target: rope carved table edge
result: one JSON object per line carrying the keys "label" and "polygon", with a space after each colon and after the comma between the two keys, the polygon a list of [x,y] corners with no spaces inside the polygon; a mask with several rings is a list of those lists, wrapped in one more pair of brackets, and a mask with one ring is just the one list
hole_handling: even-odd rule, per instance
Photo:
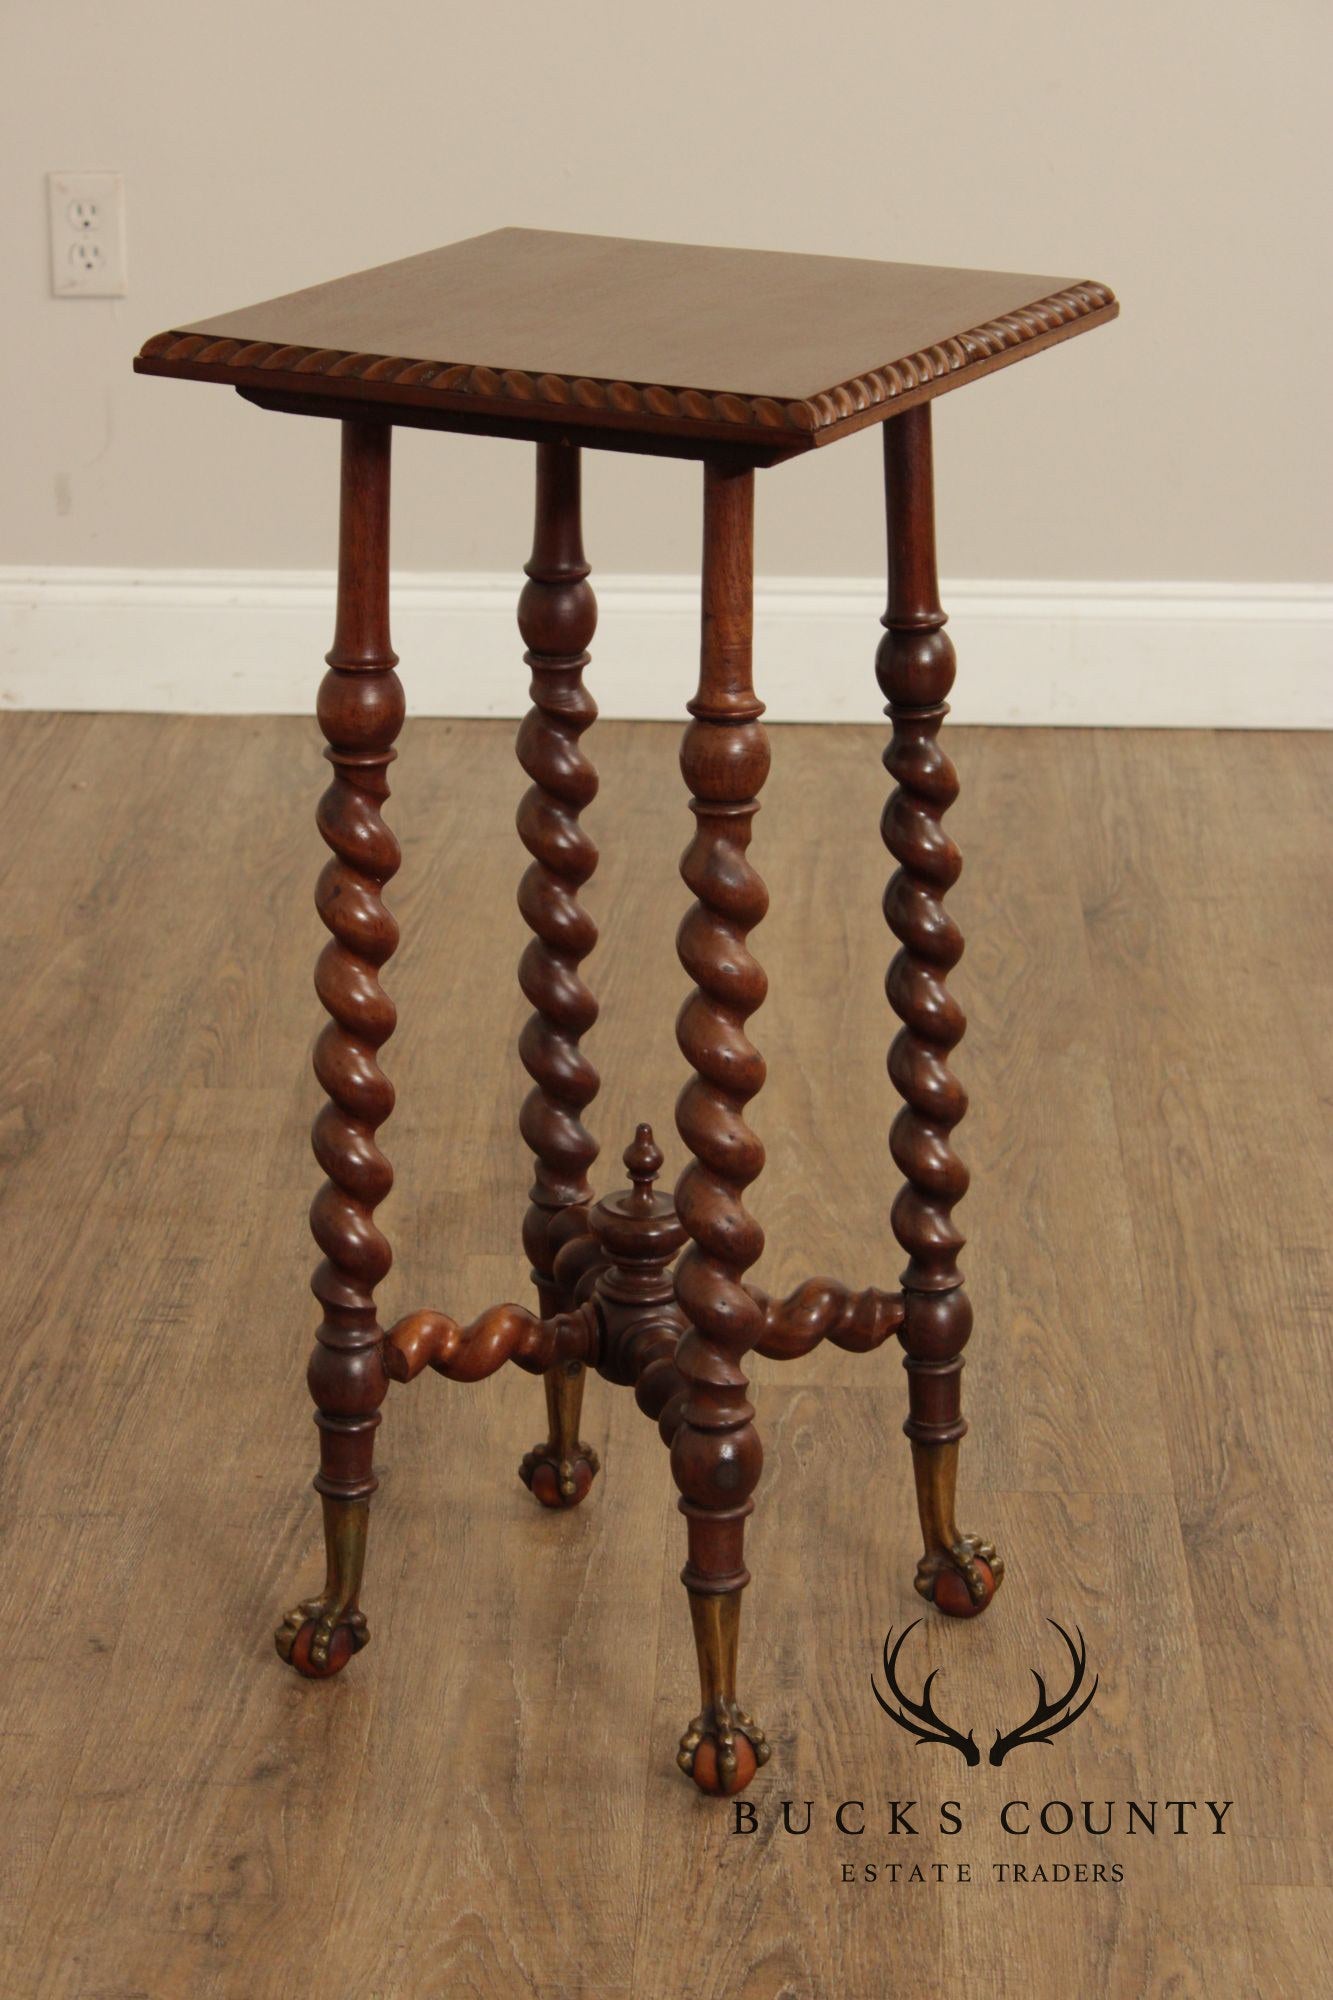
{"label": "rope carved table edge", "polygon": [[1063,326],[1115,308],[1114,292],[1095,280],[1082,280],[1018,309],[883,364],[810,396],[796,399],[532,371],[484,364],[291,345],[173,329],[152,336],[140,350],[139,361],[150,369],[157,363],[254,382],[291,376],[308,391],[319,378],[399,386],[429,392],[432,400],[544,407],[547,414],[580,410],[810,434],[886,406],[913,391],[1047,338]]}

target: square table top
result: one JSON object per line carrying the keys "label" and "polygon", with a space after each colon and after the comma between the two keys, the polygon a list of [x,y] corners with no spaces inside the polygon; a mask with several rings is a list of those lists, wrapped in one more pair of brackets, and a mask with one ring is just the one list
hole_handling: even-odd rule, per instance
{"label": "square table top", "polygon": [[1113,318],[1119,309],[1110,289],[1094,281],[507,228],[155,335],[134,362],[138,371],[223,382],[281,406],[331,414],[330,401],[383,403],[410,423],[433,411],[443,427],[553,426],[629,433],[630,449],[671,449],[670,439],[718,440],[763,446],[779,456],[830,440]]}

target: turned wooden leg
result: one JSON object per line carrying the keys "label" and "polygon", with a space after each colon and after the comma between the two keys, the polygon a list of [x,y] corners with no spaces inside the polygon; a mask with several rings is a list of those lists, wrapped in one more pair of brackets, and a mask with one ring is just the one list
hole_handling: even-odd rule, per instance
{"label": "turned wooden leg", "polygon": [[678,1763],[706,1793],[741,1791],[770,1752],[762,1731],[736,1702],[736,1670],[740,1593],[750,1579],[743,1560],[744,1527],[763,1460],[742,1362],[764,1328],[764,1311],[741,1281],[763,1249],[763,1232],[743,1206],[742,1194],[764,1165],[763,1146],[744,1120],[744,1107],[764,1082],[764,1061],[746,1036],[744,1023],[764,999],[767,981],[745,940],[767,910],[767,891],[745,854],[770,755],[751,678],[753,473],[705,464],[701,673],[680,755],[698,826],[680,868],[696,899],[680,926],[677,942],[682,966],[696,983],[677,1020],[677,1041],[695,1073],[677,1101],[677,1129],[693,1157],[676,1188],[676,1210],[691,1240],[676,1269],[676,1298],[689,1324],[674,1357],[687,1392],[671,1446],[671,1462],[688,1528],[687,1586],[699,1663],[702,1709],[681,1740]]}
{"label": "turned wooden leg", "polygon": [[[533,934],[519,964],[520,985],[534,1009],[521,1034],[520,1055],[533,1084],[521,1112],[521,1131],[534,1155],[535,1175],[522,1234],[544,1318],[574,1306],[570,1273],[579,1267],[576,1238],[592,1249],[587,1216],[591,1193],[587,1172],[600,1149],[580,1117],[599,1089],[598,1074],[579,1044],[599,1010],[578,969],[597,941],[597,928],[579,901],[579,890],[596,869],[597,849],[578,818],[597,793],[597,776],[579,741],[598,713],[582,679],[596,622],[596,604],[582,547],[580,451],[575,445],[538,444],[534,544],[518,609],[534,703],[518,731],[517,757],[532,782],[518,809],[517,828],[532,859],[520,883],[519,906]],[[524,1456],[519,1474],[538,1500],[550,1507],[573,1507],[585,1496],[599,1467],[596,1453],[578,1438],[585,1374],[582,1362],[557,1364],[545,1377],[548,1437]]]}
{"label": "turned wooden leg", "polygon": [[889,590],[876,669],[894,731],[883,761],[896,784],[882,819],[883,839],[898,865],[884,896],[885,917],[902,946],[890,966],[885,990],[903,1025],[889,1051],[889,1073],[904,1102],[891,1130],[890,1151],[907,1179],[892,1208],[893,1229],[909,1260],[902,1277],[904,1314],[900,1332],[909,1384],[908,1422],[924,1549],[914,1582],[919,1593],[949,1615],[970,1616],[986,1608],[1004,1575],[992,1545],[958,1531],[954,1510],[958,1447],[967,1427],[961,1415],[960,1382],[972,1314],[957,1262],[964,1240],[952,1212],[969,1184],[951,1136],[966,1110],[966,1094],[949,1066],[949,1056],[964,1034],[965,1016],[945,982],[963,952],[963,937],[942,901],[962,869],[959,851],[941,821],[959,793],[957,775],[938,739],[956,666],[939,601],[935,557],[930,405],[925,402],[884,424]]}
{"label": "turned wooden leg", "polygon": [[322,1255],[311,1286],[324,1311],[307,1375],[320,1433],[320,1467],[314,1483],[322,1498],[327,1570],[323,1591],[290,1611],[275,1636],[280,1655],[305,1676],[331,1676],[368,1641],[367,1625],[358,1603],[370,1500],[377,1484],[372,1471],[373,1439],[388,1382],[374,1292],[391,1265],[391,1247],[374,1222],[374,1211],[392,1185],[392,1171],[374,1136],[393,1106],[393,1088],[379,1066],[379,1051],[395,1027],[396,1011],[378,976],[397,945],[398,929],[380,893],[399,865],[399,846],[380,815],[405,704],[388,629],[389,424],[358,418],[342,425],[341,513],[337,623],[317,710],[334,776],[317,809],[319,829],[331,853],[317,884],[316,906],[331,935],[318,961],[315,987],[330,1018],[317,1040],[313,1067],[329,1099],[316,1117],[311,1142],[327,1178],[310,1208],[312,1231]]}

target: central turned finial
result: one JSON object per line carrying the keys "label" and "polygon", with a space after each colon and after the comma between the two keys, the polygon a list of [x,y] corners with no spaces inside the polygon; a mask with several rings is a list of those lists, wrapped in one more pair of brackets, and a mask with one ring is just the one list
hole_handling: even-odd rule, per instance
{"label": "central turned finial", "polygon": [[672,1264],[687,1238],[670,1193],[658,1191],[655,1184],[665,1162],[648,1123],[640,1123],[622,1157],[631,1185],[603,1197],[590,1211],[590,1225],[604,1260],[596,1280],[594,1298],[603,1338],[597,1368],[605,1379],[634,1387],[639,1407],[659,1423],[666,1407],[685,1387],[674,1369],[674,1353],[686,1325],[675,1304]]}
{"label": "central turned finial", "polygon": [[627,1204],[631,1213],[646,1214],[652,1211],[654,1197],[653,1192],[656,1179],[664,1164],[664,1156],[655,1142],[651,1126],[645,1122],[636,1127],[634,1139],[622,1155],[623,1162],[634,1188]]}

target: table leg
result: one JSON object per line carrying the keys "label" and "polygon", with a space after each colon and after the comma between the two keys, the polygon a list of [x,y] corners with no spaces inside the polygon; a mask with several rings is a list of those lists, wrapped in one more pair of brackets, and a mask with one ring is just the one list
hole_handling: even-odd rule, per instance
{"label": "table leg", "polygon": [[892,1228],[910,1258],[902,1279],[905,1313],[900,1332],[908,1375],[910,1412],[905,1428],[911,1444],[924,1550],[914,1581],[919,1593],[949,1615],[971,1616],[987,1607],[1004,1574],[992,1545],[958,1531],[954,1511],[958,1447],[967,1427],[961,1415],[960,1378],[973,1316],[956,1260],[965,1241],[952,1214],[970,1179],[951,1138],[968,1105],[965,1092],[949,1065],[949,1055],[964,1035],[965,1016],[945,982],[963,952],[962,935],[942,901],[962,869],[959,851],[941,822],[958,795],[958,777],[938,738],[955,672],[955,656],[937,594],[930,405],[925,402],[884,424],[889,591],[875,670],[894,729],[883,762],[896,783],[882,819],[883,839],[898,865],[884,896],[885,917],[902,947],[892,961],[885,990],[903,1024],[888,1054],[890,1076],[905,1102],[891,1129],[890,1151],[907,1179],[892,1208]]}
{"label": "table leg", "polygon": [[[578,818],[598,791],[597,775],[579,741],[598,713],[582,679],[596,622],[596,603],[581,542],[581,452],[572,444],[538,444],[534,540],[518,611],[534,704],[520,727],[516,747],[520,763],[532,782],[518,809],[517,828],[532,859],[521,881],[518,904],[533,935],[520,960],[520,987],[535,1009],[520,1035],[520,1056],[533,1084],[520,1114],[521,1131],[534,1155],[535,1175],[522,1234],[544,1318],[574,1306],[572,1292],[556,1269],[557,1253],[579,1236],[588,1238],[589,1169],[600,1149],[580,1117],[599,1089],[598,1073],[578,1043],[597,1018],[598,1006],[578,969],[597,941],[597,927],[579,901],[579,890],[594,873],[598,851]],[[519,1474],[538,1500],[550,1507],[573,1507],[585,1496],[598,1469],[597,1455],[578,1436],[586,1370],[582,1363],[568,1360],[544,1376],[549,1436],[524,1456]]]}
{"label": "table leg", "polygon": [[680,869],[696,899],[680,926],[677,943],[682,966],[696,983],[676,1022],[679,1046],[696,1073],[677,1101],[677,1129],[693,1157],[675,1190],[678,1214],[691,1240],[676,1269],[676,1298],[689,1323],[674,1357],[687,1393],[670,1460],[688,1527],[687,1586],[699,1665],[702,1709],[682,1739],[678,1761],[704,1792],[728,1794],[741,1790],[770,1752],[763,1733],[735,1699],[740,1593],[749,1580],[742,1540],[763,1458],[741,1362],[762,1333],[765,1315],[740,1281],[763,1249],[763,1232],[743,1206],[742,1193],[763,1168],[764,1148],[744,1120],[744,1107],[764,1082],[764,1062],[745,1034],[745,1020],[763,1001],[768,983],[745,940],[767,909],[767,890],[747,859],[751,825],[769,766],[769,748],[751,678],[753,523],[753,473],[706,464],[704,489],[703,620],[700,681],[680,753],[698,827]]}
{"label": "table leg", "polygon": [[320,1433],[320,1468],[313,1484],[322,1498],[327,1577],[322,1592],[289,1612],[275,1637],[280,1655],[305,1676],[333,1675],[368,1641],[367,1625],[358,1604],[371,1496],[378,1485],[372,1470],[374,1436],[388,1383],[374,1293],[392,1263],[389,1243],[374,1223],[374,1210],[390,1189],[393,1172],[374,1135],[392,1109],[394,1092],[377,1059],[397,1020],[394,1005],[379,983],[380,970],[396,948],[399,930],[380,893],[399,866],[399,845],[380,815],[405,706],[388,628],[390,425],[372,418],[343,422],[337,624],[317,707],[334,776],[317,809],[319,829],[331,852],[319,879],[315,904],[331,935],[316,965],[316,990],[330,1018],[317,1040],[313,1067],[329,1098],[313,1124],[312,1147],[327,1176],[310,1209],[311,1229],[322,1255],[311,1286],[324,1311],[307,1375]]}

